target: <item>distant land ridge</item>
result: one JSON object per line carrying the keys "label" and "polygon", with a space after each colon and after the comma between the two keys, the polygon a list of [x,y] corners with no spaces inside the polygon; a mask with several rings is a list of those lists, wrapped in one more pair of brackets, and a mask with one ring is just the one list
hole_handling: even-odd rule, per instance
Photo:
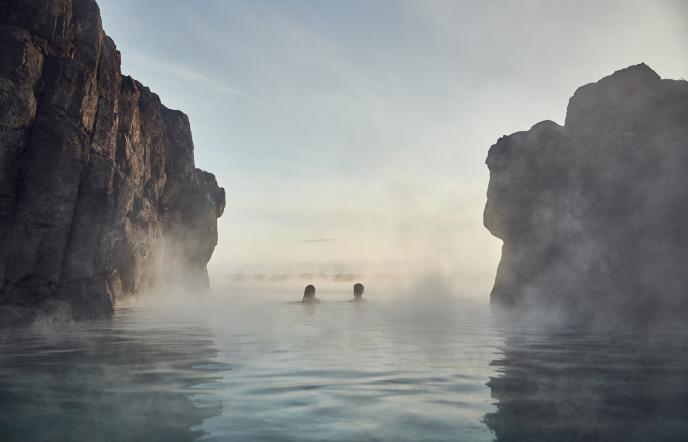
{"label": "distant land ridge", "polygon": [[120,73],[120,53],[103,31],[99,8],[94,0],[0,0],[0,245],[0,326],[25,321],[40,313],[57,312],[78,319],[111,317],[115,301],[159,288],[165,283],[200,291],[208,288],[207,264],[217,243],[217,220],[225,208],[225,193],[210,173],[195,168],[191,131],[187,115],[163,106],[158,96],[135,80]]}
{"label": "distant land ridge", "polygon": [[683,318],[688,311],[688,81],[663,79],[645,64],[638,64],[618,71],[596,82],[578,88],[569,101],[564,127],[548,120],[538,123],[529,130],[502,137],[490,148],[486,163],[491,171],[483,224],[504,243],[491,299],[494,304],[531,310],[554,307],[571,316],[587,317],[605,313],[622,320],[647,321],[674,316]]}

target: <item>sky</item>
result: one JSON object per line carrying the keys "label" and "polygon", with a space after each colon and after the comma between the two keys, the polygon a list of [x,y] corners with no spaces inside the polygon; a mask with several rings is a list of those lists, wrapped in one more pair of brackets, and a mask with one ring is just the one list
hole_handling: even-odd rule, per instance
{"label": "sky", "polygon": [[451,273],[462,281],[466,291],[481,297],[489,293],[499,259],[501,241],[491,236],[481,224],[489,173],[484,163],[489,148],[500,136],[527,129],[545,118],[563,124],[567,103],[576,88],[630,65],[645,62],[665,78],[688,78],[688,2],[668,0],[640,1],[541,1],[269,0],[99,0],[104,27],[122,53],[122,70],[158,93],[165,105],[188,114],[194,138],[197,167],[213,172],[228,192],[228,207],[219,223],[219,242],[209,267],[211,281],[238,274],[295,274],[312,272],[370,274]]}

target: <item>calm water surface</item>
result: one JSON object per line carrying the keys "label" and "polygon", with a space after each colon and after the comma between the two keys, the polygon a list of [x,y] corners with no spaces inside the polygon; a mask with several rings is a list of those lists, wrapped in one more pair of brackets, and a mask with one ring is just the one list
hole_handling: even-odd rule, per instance
{"label": "calm water surface", "polygon": [[169,441],[181,440],[278,441],[445,441],[688,440],[688,340],[683,333],[586,333],[538,328],[531,324],[509,325],[490,314],[487,306],[447,300],[430,305],[417,302],[322,303],[312,306],[282,302],[246,302],[236,305],[153,309],[141,307],[119,309],[114,320],[58,327],[44,325],[21,331],[0,331],[0,440]]}

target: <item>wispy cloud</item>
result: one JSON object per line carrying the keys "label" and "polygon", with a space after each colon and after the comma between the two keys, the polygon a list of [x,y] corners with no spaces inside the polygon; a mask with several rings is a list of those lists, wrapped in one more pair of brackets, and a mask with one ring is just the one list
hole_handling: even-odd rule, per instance
{"label": "wispy cloud", "polygon": [[135,71],[137,65],[156,74],[170,77],[176,80],[200,87],[212,92],[231,96],[263,105],[268,105],[267,101],[261,98],[250,95],[228,85],[224,82],[201,72],[184,65],[158,59],[139,53],[126,53],[125,62],[129,65],[134,66]]}

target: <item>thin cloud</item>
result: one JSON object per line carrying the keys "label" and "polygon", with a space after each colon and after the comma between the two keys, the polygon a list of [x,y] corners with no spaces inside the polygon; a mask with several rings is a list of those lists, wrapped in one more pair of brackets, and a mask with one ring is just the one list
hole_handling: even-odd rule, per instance
{"label": "thin cloud", "polygon": [[149,56],[138,53],[128,53],[126,56],[126,61],[134,65],[139,65],[160,75],[165,75],[174,79],[202,87],[213,92],[232,96],[266,106],[268,102],[261,98],[250,95],[229,86],[224,83],[201,72],[183,65],[155,59]]}

